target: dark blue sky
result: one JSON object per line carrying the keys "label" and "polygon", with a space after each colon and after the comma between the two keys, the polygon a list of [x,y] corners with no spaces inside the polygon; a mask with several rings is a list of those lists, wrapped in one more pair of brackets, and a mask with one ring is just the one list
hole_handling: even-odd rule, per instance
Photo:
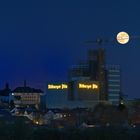
{"label": "dark blue sky", "polygon": [[[86,46],[82,42],[86,40],[93,39],[98,37],[109,38],[114,38],[119,31],[126,31],[132,36],[140,35],[140,7],[139,9],[140,1],[138,0],[119,0],[117,1],[109,0],[50,0],[38,1],[34,0],[22,1],[10,1],[4,0],[4,2],[0,2],[0,74],[0,87],[4,87],[4,83],[8,81],[12,88],[13,88],[22,84],[25,78],[31,86],[44,87],[46,81],[59,80],[63,80],[67,79],[67,71],[71,65],[76,64],[81,59],[85,59],[88,48],[95,48],[95,45]],[[112,64],[120,64],[122,69],[123,88],[123,92],[131,97],[140,97],[140,93],[139,89],[140,83],[140,39],[132,39],[129,43],[123,46],[115,43],[113,45],[105,46],[107,55],[107,63]]]}

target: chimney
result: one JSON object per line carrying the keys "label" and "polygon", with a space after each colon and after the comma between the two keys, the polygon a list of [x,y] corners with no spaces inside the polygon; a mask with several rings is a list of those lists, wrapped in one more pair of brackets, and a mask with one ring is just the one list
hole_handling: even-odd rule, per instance
{"label": "chimney", "polygon": [[24,80],[24,87],[26,87],[26,80]]}
{"label": "chimney", "polygon": [[10,84],[6,83],[5,88],[8,89],[9,89],[9,85]]}

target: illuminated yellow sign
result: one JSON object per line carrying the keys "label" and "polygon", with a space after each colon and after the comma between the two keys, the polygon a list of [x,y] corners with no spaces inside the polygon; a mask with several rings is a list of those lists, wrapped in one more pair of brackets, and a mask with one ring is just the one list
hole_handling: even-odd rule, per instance
{"label": "illuminated yellow sign", "polygon": [[82,89],[98,89],[98,85],[96,84],[87,84],[79,83],[79,88]]}
{"label": "illuminated yellow sign", "polygon": [[67,89],[68,87],[68,85],[67,84],[63,84],[59,85],[49,84],[48,87],[48,89]]}

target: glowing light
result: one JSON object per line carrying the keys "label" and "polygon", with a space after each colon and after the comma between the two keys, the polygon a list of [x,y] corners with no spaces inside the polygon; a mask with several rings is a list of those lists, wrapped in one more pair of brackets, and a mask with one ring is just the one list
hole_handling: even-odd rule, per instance
{"label": "glowing light", "polygon": [[122,105],[125,103],[121,102],[121,106]]}
{"label": "glowing light", "polygon": [[128,43],[129,39],[129,37],[128,33],[124,32],[119,32],[117,35],[116,40],[117,38],[118,43],[123,44],[124,44]]}
{"label": "glowing light", "polygon": [[38,121],[35,122],[38,126],[39,122]]}
{"label": "glowing light", "polygon": [[79,83],[79,88],[82,89],[98,89],[98,85],[94,84],[87,84]]}
{"label": "glowing light", "polygon": [[48,87],[48,89],[67,89],[68,87],[68,85],[67,84],[63,84],[59,85],[49,84]]}

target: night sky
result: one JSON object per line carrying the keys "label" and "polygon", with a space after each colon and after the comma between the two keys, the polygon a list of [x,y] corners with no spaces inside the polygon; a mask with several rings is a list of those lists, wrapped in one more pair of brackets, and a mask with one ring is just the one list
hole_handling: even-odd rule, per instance
{"label": "night sky", "polygon": [[9,82],[11,88],[22,85],[24,80],[26,79],[28,84],[34,87],[45,87],[45,82],[49,81],[66,80],[67,78],[67,71],[73,64],[77,64],[79,60],[85,60],[88,48],[97,48],[95,44],[88,45],[84,44],[84,40],[93,40],[98,37],[115,39],[116,34],[121,31],[125,31],[128,32],[131,38],[129,43],[125,45],[120,45],[116,42],[103,46],[106,50],[107,64],[117,64],[121,65],[122,75],[122,86],[124,94],[128,94],[130,98],[140,98],[140,54],[140,39],[134,39],[133,36],[140,36],[140,0],[119,0],[115,1],[111,0],[63,0],[65,1],[57,0],[46,0],[42,1],[30,0],[16,1],[8,0],[10,1],[4,0],[4,2],[0,2],[0,87],[4,88],[5,82]]}

